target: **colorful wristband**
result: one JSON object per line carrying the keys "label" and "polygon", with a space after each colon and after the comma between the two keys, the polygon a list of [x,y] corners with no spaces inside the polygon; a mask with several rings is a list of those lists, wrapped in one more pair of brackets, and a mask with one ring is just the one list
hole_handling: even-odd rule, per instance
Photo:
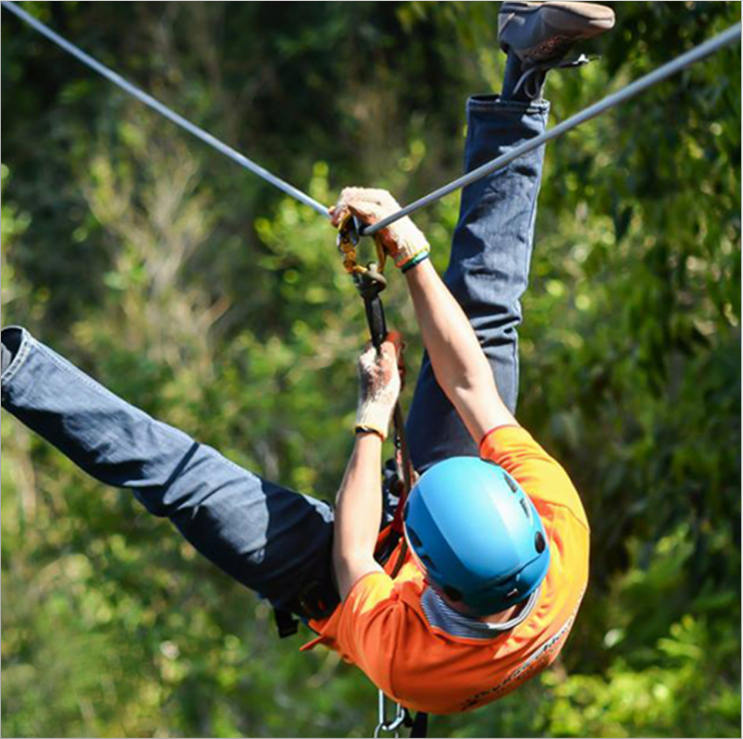
{"label": "colorful wristband", "polygon": [[409,261],[404,264],[400,266],[402,273],[405,273],[422,262],[429,258],[430,254],[430,250],[426,250],[420,252],[412,257]]}

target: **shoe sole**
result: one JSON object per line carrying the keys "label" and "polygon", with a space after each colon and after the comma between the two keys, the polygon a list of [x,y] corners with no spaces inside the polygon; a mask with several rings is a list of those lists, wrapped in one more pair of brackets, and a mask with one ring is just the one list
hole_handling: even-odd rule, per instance
{"label": "shoe sole", "polygon": [[521,14],[528,14],[542,11],[545,22],[557,30],[574,28],[568,19],[578,19],[583,22],[587,22],[589,27],[596,30],[596,34],[610,29],[615,25],[615,15],[612,9],[599,4],[584,2],[530,2],[526,0],[519,2],[507,2],[502,4],[499,14],[504,14],[510,12],[517,12]]}
{"label": "shoe sole", "polygon": [[[514,17],[541,13],[541,23],[553,33],[556,40],[561,38],[574,43],[591,39],[613,28],[615,21],[613,9],[598,4],[585,2],[531,2],[527,0],[503,2],[499,12],[499,39],[506,27]],[[535,47],[519,49],[519,56],[523,61],[535,54],[542,54],[542,45],[538,43]],[[508,52],[509,46],[501,41],[503,51]]]}

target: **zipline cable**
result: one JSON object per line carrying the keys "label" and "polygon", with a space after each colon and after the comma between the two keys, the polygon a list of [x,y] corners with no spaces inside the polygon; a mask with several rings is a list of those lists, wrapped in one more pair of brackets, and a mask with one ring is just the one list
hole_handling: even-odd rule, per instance
{"label": "zipline cable", "polygon": [[572,129],[641,93],[648,88],[725,47],[741,40],[741,22],[714,37],[630,84],[621,90],[606,97],[562,122],[540,135],[522,144],[393,213],[372,225],[361,230],[362,235],[371,235],[400,219],[420,209],[428,206],[449,194],[474,182],[504,167],[509,163]]}
{"label": "zipline cable", "polygon": [[[650,87],[727,46],[741,40],[741,22],[723,32],[562,122],[547,131],[415,201],[361,231],[362,235],[372,235],[403,217],[434,203],[447,195],[472,183],[504,167],[514,160],[532,151],[547,142],[641,93]],[[201,140],[287,194],[329,218],[327,207],[273,174],[186,119],[118,75],[21,9],[12,0],[2,0],[2,6],[82,62],[131,95]]]}
{"label": "zipline cable", "polygon": [[310,207],[319,213],[329,218],[328,208],[313,198],[270,172],[201,128],[192,123],[131,83],[62,37],[9,0],[2,0],[3,7],[83,63],[129,94],[237,163],[297,200]]}

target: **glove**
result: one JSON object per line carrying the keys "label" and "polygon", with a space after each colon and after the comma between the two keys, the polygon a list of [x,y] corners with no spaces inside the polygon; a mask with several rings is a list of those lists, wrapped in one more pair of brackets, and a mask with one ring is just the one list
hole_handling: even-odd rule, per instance
{"label": "glove", "polygon": [[[366,225],[371,225],[401,208],[389,192],[379,189],[355,188],[344,188],[337,203],[330,211],[333,225],[337,227],[349,214],[357,217]],[[393,259],[396,266],[404,271],[411,268],[428,257],[430,252],[430,247],[424,235],[415,225],[409,217],[404,217],[378,232],[375,237],[385,250]]]}
{"label": "glove", "polygon": [[401,376],[405,374],[402,356],[402,339],[399,333],[390,333],[381,348],[380,353],[370,344],[358,360],[359,394],[355,431],[372,431],[380,435],[383,440],[387,438],[389,425],[402,385]]}

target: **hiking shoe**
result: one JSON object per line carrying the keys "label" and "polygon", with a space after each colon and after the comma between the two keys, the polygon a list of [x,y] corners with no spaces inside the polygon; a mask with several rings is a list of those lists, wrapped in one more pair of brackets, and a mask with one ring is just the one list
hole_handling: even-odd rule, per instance
{"label": "hiking shoe", "polygon": [[574,43],[594,37],[611,29],[614,25],[615,17],[612,9],[599,4],[584,2],[546,2],[515,1],[502,3],[498,18],[498,32],[500,47],[506,52],[513,52],[520,60],[525,70],[531,66],[556,64],[563,59]]}

